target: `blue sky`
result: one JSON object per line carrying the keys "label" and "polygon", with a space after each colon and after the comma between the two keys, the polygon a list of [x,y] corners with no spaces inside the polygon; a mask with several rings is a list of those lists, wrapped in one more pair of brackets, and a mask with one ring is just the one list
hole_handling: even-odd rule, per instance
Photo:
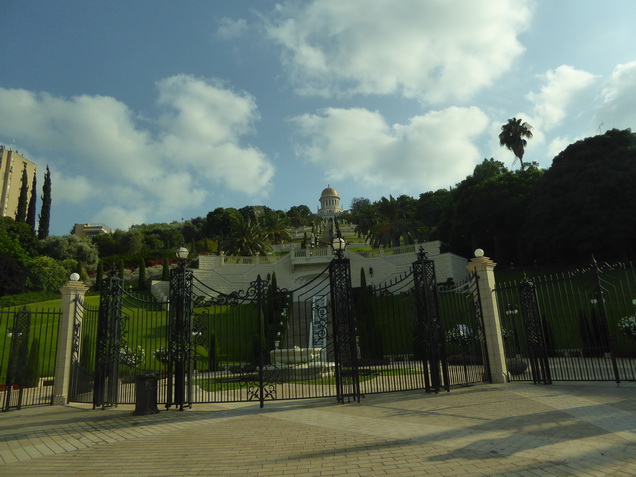
{"label": "blue sky", "polygon": [[510,117],[520,117],[533,126],[534,135],[523,159],[548,167],[556,154],[573,141],[610,129],[636,126],[636,2],[625,0],[590,1],[461,0],[171,1],[4,0],[0,5],[0,143],[17,150],[39,165],[39,186],[47,163],[51,169],[53,184],[52,234],[63,235],[76,223],[100,222],[123,230],[136,223],[167,222],[201,216],[216,208],[263,204],[282,211],[303,203],[316,211],[321,190],[329,184],[338,190],[346,209],[354,197],[379,198],[452,187],[467,176],[482,159],[493,157],[512,167],[513,155],[497,145],[500,126]]}

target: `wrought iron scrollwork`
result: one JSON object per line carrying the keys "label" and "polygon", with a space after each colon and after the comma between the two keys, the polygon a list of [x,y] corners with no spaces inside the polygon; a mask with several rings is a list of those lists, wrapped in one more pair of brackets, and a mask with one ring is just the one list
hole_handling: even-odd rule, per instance
{"label": "wrought iron scrollwork", "polygon": [[425,383],[427,391],[439,392],[442,387],[449,392],[449,380],[442,325],[437,290],[437,286],[434,265],[433,261],[427,259],[422,246],[417,261],[412,263],[415,286],[415,295],[418,318],[418,322],[415,337],[416,355],[423,357],[425,371],[430,367],[430,381],[428,372],[425,372]]}
{"label": "wrought iron scrollwork", "polygon": [[126,346],[126,327],[127,317],[123,315],[123,280],[114,276],[103,280],[101,288],[102,292],[100,299],[95,376],[93,399],[93,407],[102,407],[118,405],[118,396],[119,360],[122,348]]}
{"label": "wrought iron scrollwork", "polygon": [[[26,306],[24,308],[14,313],[14,317],[13,326],[8,328],[11,334],[11,340],[5,385],[6,392],[5,397],[5,402],[2,410],[6,411],[13,407],[20,409],[22,405],[23,392],[25,377],[26,364],[28,356],[30,328],[31,324],[31,312]],[[18,396],[16,404],[12,404],[12,392],[14,383],[18,385]]]}
{"label": "wrought iron scrollwork", "polygon": [[333,317],[333,333],[337,398],[339,402],[344,402],[345,398],[359,402],[361,397],[360,385],[359,366],[357,355],[355,322],[354,318],[350,263],[348,259],[340,258],[334,258],[330,264],[331,301]]}
{"label": "wrought iron scrollwork", "polygon": [[535,383],[551,384],[552,382],[545,339],[545,331],[538,305],[534,283],[526,278],[519,286],[520,297],[522,316],[525,324],[528,349],[529,353],[531,372]]}

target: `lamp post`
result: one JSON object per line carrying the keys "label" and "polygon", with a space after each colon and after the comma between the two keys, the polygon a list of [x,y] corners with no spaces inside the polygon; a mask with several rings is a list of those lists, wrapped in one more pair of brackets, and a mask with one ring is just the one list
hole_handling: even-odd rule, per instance
{"label": "lamp post", "polygon": [[331,245],[334,251],[334,257],[330,264],[330,279],[334,350],[337,400],[343,404],[345,397],[349,401],[353,400],[359,402],[361,397],[356,342],[356,333],[353,309],[352,287],[350,265],[350,261],[345,258],[346,241],[338,235],[333,240]]}
{"label": "lamp post", "polygon": [[[185,264],[190,251],[183,245],[174,253],[179,261],[179,266],[171,271],[170,290],[170,338],[171,344],[169,348],[169,382],[167,406],[173,404],[183,410],[186,398],[185,392],[187,363],[189,358],[189,351],[191,338],[189,327],[188,271]],[[174,372],[174,391],[172,391],[173,377]]]}

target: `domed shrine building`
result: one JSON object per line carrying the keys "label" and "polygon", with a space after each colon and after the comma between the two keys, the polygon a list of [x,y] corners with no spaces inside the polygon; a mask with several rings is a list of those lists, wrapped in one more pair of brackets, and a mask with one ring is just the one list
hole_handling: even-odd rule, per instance
{"label": "domed shrine building", "polygon": [[328,185],[329,186],[322,191],[319,201],[320,201],[320,208],[317,212],[318,216],[324,219],[332,219],[344,212],[340,205],[340,198],[336,190]]}

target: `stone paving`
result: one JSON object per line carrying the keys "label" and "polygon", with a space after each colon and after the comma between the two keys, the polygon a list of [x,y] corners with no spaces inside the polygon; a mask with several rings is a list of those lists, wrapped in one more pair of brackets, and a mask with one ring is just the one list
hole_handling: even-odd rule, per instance
{"label": "stone paving", "polygon": [[576,476],[636,476],[636,383],[561,383],[548,386],[512,383],[455,388],[449,393],[433,395],[413,391],[365,396],[361,403],[338,404],[331,398],[308,400],[267,402],[263,410],[255,403],[206,404],[181,412],[172,410],[146,416],[134,416],[132,405],[102,411],[81,405],[32,407],[0,414],[0,475],[151,475],[350,476],[467,476],[494,475],[521,476],[571,475]]}

